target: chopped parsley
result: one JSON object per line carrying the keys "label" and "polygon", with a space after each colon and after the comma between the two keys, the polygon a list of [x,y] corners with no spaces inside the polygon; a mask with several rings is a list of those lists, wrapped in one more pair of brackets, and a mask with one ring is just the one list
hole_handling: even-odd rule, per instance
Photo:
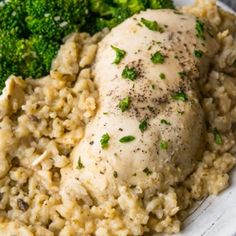
{"label": "chopped parsley", "polygon": [[164,119],[162,119],[161,122],[161,124],[164,124],[170,126],[171,124],[171,123]]}
{"label": "chopped parsley", "polygon": [[165,61],[165,56],[159,51],[157,51],[157,52],[151,55],[151,61],[155,64],[163,64]]}
{"label": "chopped parsley", "polygon": [[151,21],[144,18],[141,18],[141,23],[147,27],[149,29],[153,31],[156,31],[162,33],[164,32],[164,29],[155,21]]}
{"label": "chopped parsley", "polygon": [[107,112],[103,112],[104,115],[108,115],[110,113]]}
{"label": "chopped parsley", "polygon": [[119,141],[122,143],[126,143],[131,142],[136,139],[135,138],[135,137],[130,135],[128,136],[126,136],[122,137]]}
{"label": "chopped parsley", "polygon": [[129,109],[131,102],[131,98],[129,97],[127,97],[125,98],[121,100],[120,99],[119,105],[118,105],[122,112],[124,112]]}
{"label": "chopped parsley", "polygon": [[140,131],[143,133],[147,130],[148,126],[148,124],[146,120],[145,120],[141,122],[139,126]]}
{"label": "chopped parsley", "polygon": [[214,128],[213,131],[215,142],[215,143],[219,145],[223,144],[222,136],[221,135],[217,128]]}
{"label": "chopped parsley", "polygon": [[118,175],[117,171],[114,171],[113,174],[114,178],[117,178],[118,176]]}
{"label": "chopped parsley", "polygon": [[166,79],[166,75],[163,73],[160,74],[160,79],[162,80]]}
{"label": "chopped parsley", "polygon": [[187,73],[184,71],[180,72],[178,72],[178,76],[179,75],[181,79],[185,79],[187,77]]}
{"label": "chopped parsley", "polygon": [[115,60],[114,59],[113,64],[117,64],[116,65],[120,63],[122,59],[126,56],[126,51],[123,50],[111,45],[111,48],[115,51],[116,55]]}
{"label": "chopped parsley", "polygon": [[133,81],[137,79],[137,76],[138,74],[135,68],[134,67],[130,67],[126,66],[122,73],[122,78],[127,79]]}
{"label": "chopped parsley", "polygon": [[188,101],[187,95],[182,91],[178,92],[176,94],[172,95],[172,99],[179,101],[183,101],[184,102]]}
{"label": "chopped parsley", "polygon": [[84,167],[84,166],[81,161],[81,157],[79,157],[79,159],[77,163],[77,169],[83,169]]}
{"label": "chopped parsley", "polygon": [[162,140],[160,142],[160,148],[163,150],[167,150],[168,148],[168,143],[166,141]]}
{"label": "chopped parsley", "polygon": [[196,31],[196,36],[201,39],[204,40],[205,40],[205,34],[204,36],[205,30],[205,24],[203,22],[198,19],[197,18],[195,27]]}
{"label": "chopped parsley", "polygon": [[151,86],[153,90],[155,89],[155,85],[153,83]]}
{"label": "chopped parsley", "polygon": [[150,171],[149,168],[146,167],[143,171],[147,176],[151,175],[152,173],[151,169]]}
{"label": "chopped parsley", "polygon": [[108,148],[109,144],[110,137],[108,133],[107,133],[103,135],[100,141],[102,148],[103,149],[104,149]]}
{"label": "chopped parsley", "polygon": [[194,53],[195,57],[200,58],[202,58],[203,54],[204,53],[200,50],[195,50]]}

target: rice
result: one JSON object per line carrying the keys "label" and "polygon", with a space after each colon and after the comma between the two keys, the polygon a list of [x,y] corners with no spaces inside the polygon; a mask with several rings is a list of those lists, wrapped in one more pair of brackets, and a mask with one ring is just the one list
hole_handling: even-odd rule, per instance
{"label": "rice", "polygon": [[[39,80],[27,79],[13,76],[8,79],[6,87],[0,100],[0,235],[49,236],[57,235],[62,236],[86,235],[111,236],[142,235],[146,232],[155,232],[176,233],[180,231],[181,223],[194,202],[211,194],[215,195],[226,188],[229,184],[229,177],[228,173],[236,163],[235,154],[236,150],[234,125],[236,121],[236,65],[236,48],[235,27],[236,17],[216,7],[215,1],[207,1],[198,0],[194,6],[182,8],[183,11],[207,19],[216,28],[221,47],[215,59],[207,78],[200,80],[200,88],[202,95],[201,103],[204,110],[207,122],[218,130],[222,137],[223,142],[220,146],[215,141],[214,133],[209,128],[207,136],[207,147],[195,171],[182,183],[169,189],[165,192],[156,194],[152,199],[139,198],[141,190],[129,188],[125,186],[119,186],[119,197],[111,199],[99,205],[85,195],[86,189],[76,185],[73,180],[63,183],[61,177],[62,172],[72,169],[70,154],[83,137],[86,124],[95,116],[98,105],[99,94],[93,79],[92,67],[96,54],[98,43],[107,32],[102,32],[92,37],[84,33],[75,33],[66,38],[52,66],[52,70],[49,75]],[[62,191],[63,184],[67,186],[68,192]]]}

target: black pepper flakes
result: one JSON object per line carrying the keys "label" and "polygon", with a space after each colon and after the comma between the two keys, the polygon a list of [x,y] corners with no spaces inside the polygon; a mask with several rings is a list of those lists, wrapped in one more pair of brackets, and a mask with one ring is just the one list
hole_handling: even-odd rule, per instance
{"label": "black pepper flakes", "polygon": [[143,172],[148,176],[152,174],[152,171],[148,169],[150,168],[146,167],[147,168],[143,169]]}
{"label": "black pepper flakes", "polygon": [[113,173],[113,177],[116,178],[118,177],[118,175],[117,171],[114,171]]}
{"label": "black pepper flakes", "polygon": [[26,211],[27,211],[29,207],[28,203],[26,203],[23,199],[19,198],[18,200],[17,198],[17,205],[20,210],[25,212]]}
{"label": "black pepper flakes", "polygon": [[131,190],[132,189],[135,189],[136,187],[136,185],[130,185]]}

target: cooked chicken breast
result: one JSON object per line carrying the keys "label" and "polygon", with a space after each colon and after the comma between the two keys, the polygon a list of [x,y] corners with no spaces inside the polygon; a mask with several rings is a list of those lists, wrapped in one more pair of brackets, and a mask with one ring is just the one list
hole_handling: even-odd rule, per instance
{"label": "cooked chicken breast", "polygon": [[[109,196],[118,194],[118,186],[127,186],[151,193],[155,191],[165,191],[170,185],[174,185],[183,180],[193,170],[196,161],[201,155],[204,145],[205,125],[203,112],[199,103],[199,96],[197,86],[197,80],[205,74],[208,69],[208,62],[218,49],[218,45],[212,34],[211,29],[193,16],[187,15],[171,10],[148,10],[132,17],[111,31],[100,43],[94,70],[94,76],[100,92],[99,109],[95,118],[87,127],[84,138],[72,153],[74,168],[73,172],[64,170],[65,187],[69,188],[67,179],[73,178],[89,190],[89,195],[101,202]],[[200,23],[201,32],[198,28]]]}

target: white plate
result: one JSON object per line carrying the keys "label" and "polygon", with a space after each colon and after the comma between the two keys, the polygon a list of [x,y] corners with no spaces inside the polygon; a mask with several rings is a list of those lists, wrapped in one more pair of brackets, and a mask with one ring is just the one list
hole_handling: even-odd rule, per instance
{"label": "white plate", "polygon": [[[184,223],[184,228],[178,236],[236,236],[236,170],[235,168],[232,174],[231,172],[231,184],[229,188],[216,197],[212,196],[207,198],[200,203],[198,208],[188,217]],[[194,1],[192,0],[174,0],[176,6],[191,5]],[[233,12],[234,11],[224,4],[220,2],[218,4],[226,10]]]}

